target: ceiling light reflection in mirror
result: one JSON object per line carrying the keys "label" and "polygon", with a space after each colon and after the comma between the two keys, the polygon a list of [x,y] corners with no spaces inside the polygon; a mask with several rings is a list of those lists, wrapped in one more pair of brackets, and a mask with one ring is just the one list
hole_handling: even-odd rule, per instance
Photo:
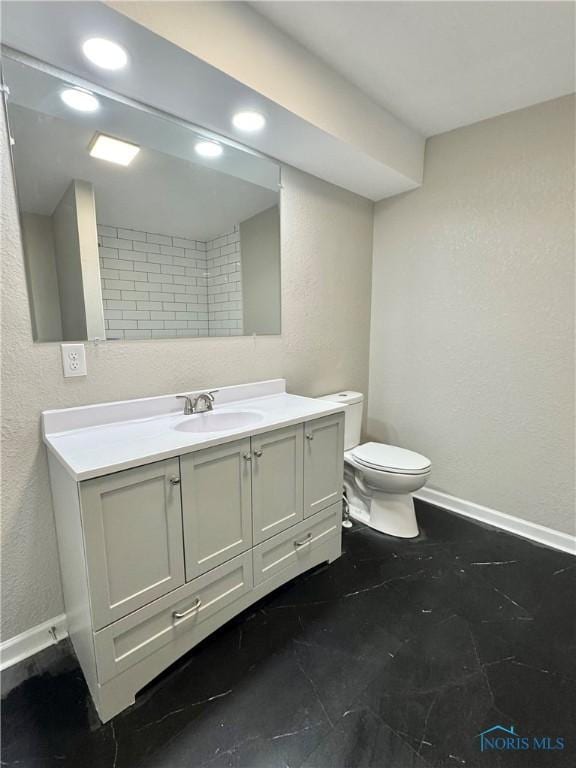
{"label": "ceiling light reflection in mirror", "polygon": [[130,142],[123,141],[113,137],[98,133],[94,138],[90,145],[89,156],[108,161],[125,167],[129,165],[140,151],[140,147]]}
{"label": "ceiling light reflection in mirror", "polygon": [[63,102],[72,109],[82,112],[93,112],[99,109],[99,103],[97,98],[88,91],[78,88],[68,88],[61,91],[60,95]]}
{"label": "ceiling light reflection in mirror", "polygon": [[196,143],[195,148],[196,153],[201,157],[210,158],[216,158],[221,156],[223,152],[223,149],[221,145],[215,142],[211,141],[203,141]]}

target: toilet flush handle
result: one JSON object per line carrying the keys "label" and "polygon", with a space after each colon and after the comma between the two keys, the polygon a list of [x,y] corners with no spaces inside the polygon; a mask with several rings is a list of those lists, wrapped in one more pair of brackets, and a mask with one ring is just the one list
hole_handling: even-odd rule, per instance
{"label": "toilet flush handle", "polygon": [[314,439],[314,435],[311,433],[306,433],[306,439],[311,441],[312,440]]}

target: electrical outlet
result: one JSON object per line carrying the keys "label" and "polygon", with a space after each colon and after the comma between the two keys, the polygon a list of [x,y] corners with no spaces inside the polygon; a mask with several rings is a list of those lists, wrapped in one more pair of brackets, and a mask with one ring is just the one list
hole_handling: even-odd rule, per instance
{"label": "electrical outlet", "polygon": [[61,347],[64,377],[70,377],[85,376],[87,373],[85,353],[85,349],[84,344],[62,344]]}

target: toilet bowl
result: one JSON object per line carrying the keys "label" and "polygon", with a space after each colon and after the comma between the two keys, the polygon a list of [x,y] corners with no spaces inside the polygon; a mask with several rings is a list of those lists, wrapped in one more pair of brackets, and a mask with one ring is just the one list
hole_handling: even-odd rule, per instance
{"label": "toilet bowl", "polygon": [[426,483],[431,473],[431,463],[427,458],[417,453],[386,444],[370,442],[358,446],[345,452],[345,484],[350,516],[383,533],[403,538],[413,538],[419,534],[412,494]]}
{"label": "toilet bowl", "polygon": [[360,443],[360,434],[363,406],[363,394],[348,391],[322,397],[346,404],[345,418],[344,484],[350,517],[386,534],[402,538],[413,538],[419,535],[412,494],[425,485],[431,474],[431,463],[429,459],[418,453],[391,445],[374,442]]}

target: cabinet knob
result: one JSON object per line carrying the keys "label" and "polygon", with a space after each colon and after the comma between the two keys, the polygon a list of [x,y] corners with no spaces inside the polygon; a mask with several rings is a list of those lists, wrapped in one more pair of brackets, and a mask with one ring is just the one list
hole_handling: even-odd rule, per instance
{"label": "cabinet knob", "polygon": [[312,441],[314,439],[314,435],[311,433],[306,433],[306,439]]}
{"label": "cabinet knob", "polygon": [[247,453],[245,453],[244,455],[243,453],[243,458],[247,461],[251,461],[252,459],[252,458],[251,454]]}
{"label": "cabinet knob", "polygon": [[257,449],[254,451],[254,455],[257,457],[261,457],[263,453],[263,450],[261,449]]}
{"label": "cabinet knob", "polygon": [[180,612],[174,611],[172,615],[175,620],[183,619],[192,614],[200,608],[202,602],[200,597],[196,597],[193,604],[189,609]]}
{"label": "cabinet knob", "polygon": [[174,486],[179,485],[181,481],[179,477],[175,476],[175,477],[170,478],[170,484]]}

